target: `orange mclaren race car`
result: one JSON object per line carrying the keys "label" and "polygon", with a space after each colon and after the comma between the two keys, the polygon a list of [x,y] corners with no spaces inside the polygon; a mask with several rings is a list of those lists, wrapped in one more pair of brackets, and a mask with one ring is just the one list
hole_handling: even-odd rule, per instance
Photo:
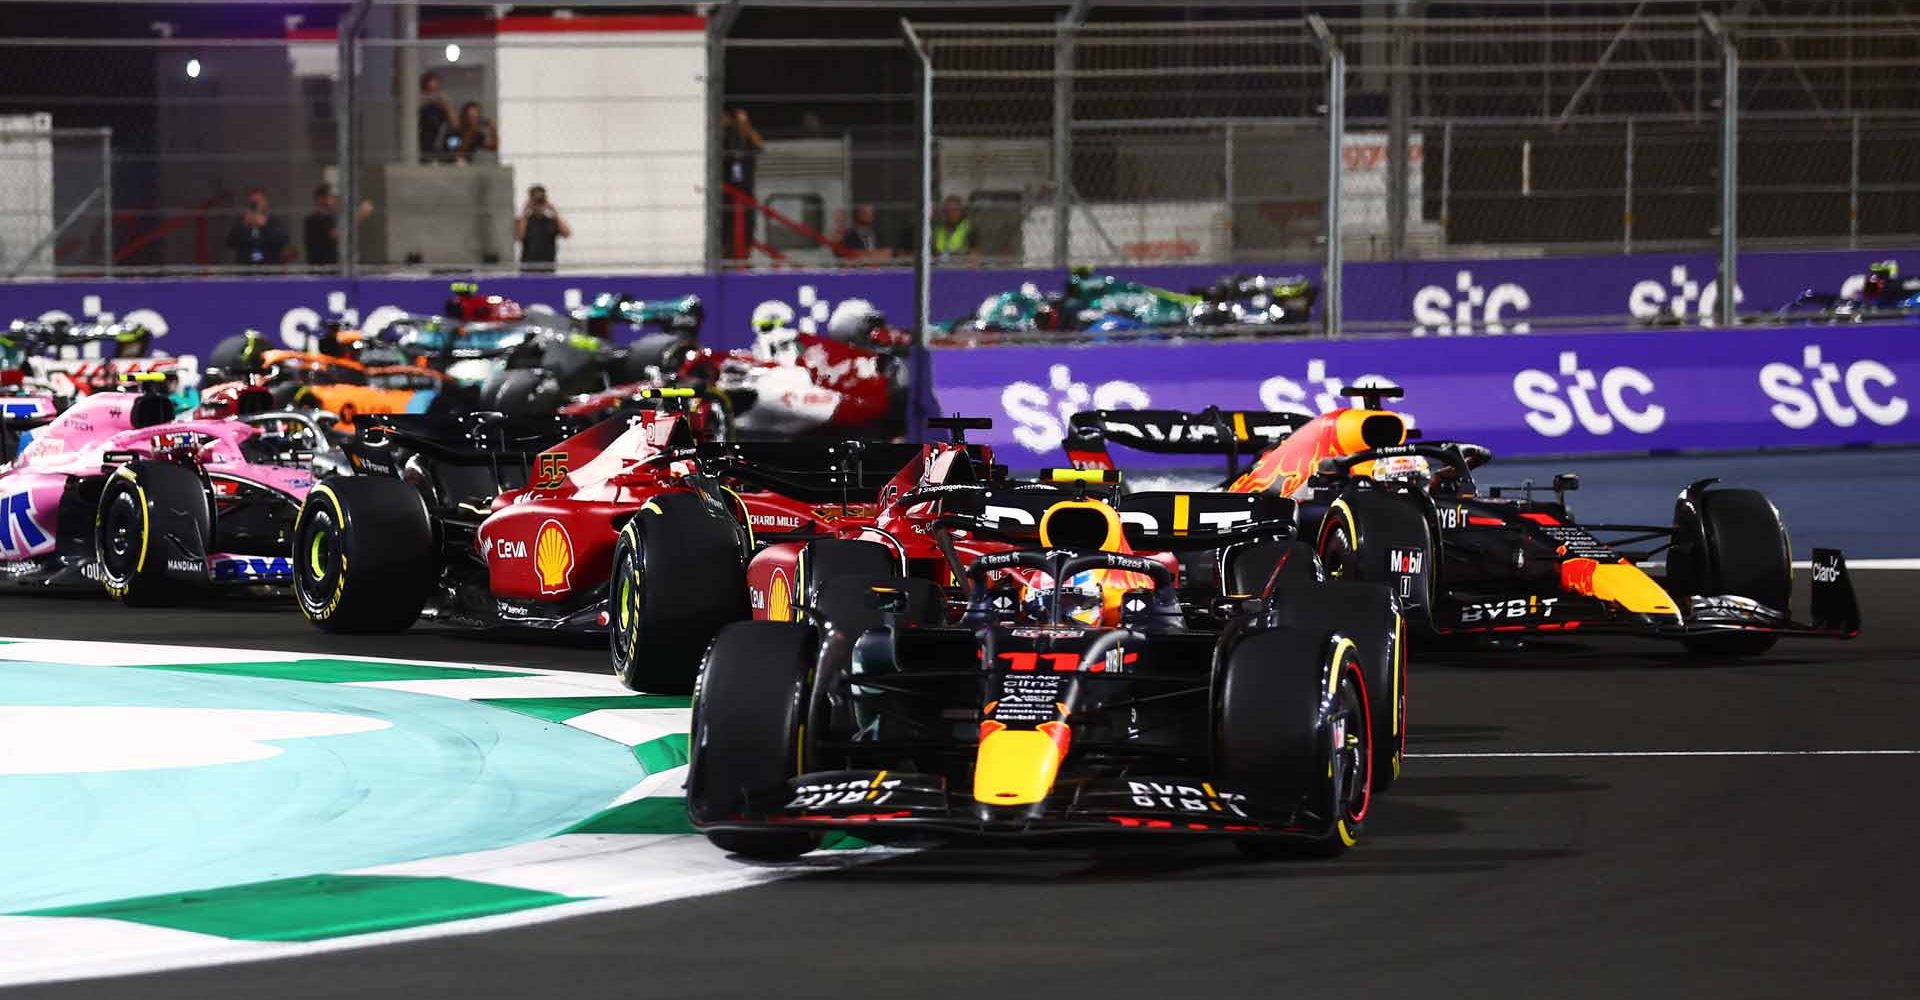
{"label": "orange mclaren race car", "polygon": [[[1573,474],[1556,475],[1548,488],[1479,485],[1474,472],[1493,457],[1489,449],[1465,442],[1421,439],[1408,418],[1382,405],[1403,392],[1393,387],[1349,387],[1345,393],[1362,404],[1314,416],[1270,412],[1137,410],[1091,411],[1073,415],[1067,452],[1076,466],[1111,467],[1108,442],[1147,451],[1228,456],[1227,492],[1276,494],[1298,501],[1302,526],[1330,575],[1389,584],[1419,631],[1430,635],[1506,638],[1610,632],[1676,639],[1697,655],[1718,656],[1761,654],[1783,637],[1852,638],[1859,629],[1859,613],[1840,551],[1814,548],[1811,624],[1790,619],[1792,574],[1789,538],[1776,508],[1757,490],[1713,488],[1714,478],[1691,483],[1680,492],[1671,525],[1576,523],[1565,495],[1580,485]],[[1655,577],[1641,564],[1664,559],[1665,575]],[[1238,469],[1243,452],[1256,452],[1250,468]]]}

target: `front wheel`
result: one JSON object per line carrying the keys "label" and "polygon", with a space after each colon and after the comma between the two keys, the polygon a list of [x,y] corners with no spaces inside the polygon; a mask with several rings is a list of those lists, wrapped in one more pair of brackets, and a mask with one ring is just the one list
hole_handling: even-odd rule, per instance
{"label": "front wheel", "polygon": [[[1789,612],[1792,583],[1790,541],[1777,511],[1761,492],[1743,489],[1725,489],[1686,493],[1676,505],[1674,543],[1669,552],[1668,584],[1671,595],[1684,609],[1692,595],[1745,597],[1784,615]],[[1778,640],[1769,634],[1736,632],[1688,637],[1684,644],[1692,654],[1708,657],[1743,656],[1767,652]]]}
{"label": "front wheel", "polygon": [[[106,592],[131,606],[162,606],[179,602],[191,592],[169,577],[166,568],[169,560],[190,557],[204,565],[206,543],[211,534],[211,512],[201,479],[187,468],[164,462],[130,464],[115,471],[102,491],[96,516],[95,555]],[[174,525],[179,531],[153,522],[158,517],[186,518]],[[174,551],[172,546],[192,546],[184,551]]]}
{"label": "front wheel", "polygon": [[324,631],[342,633],[379,633],[404,631],[419,617],[439,573],[432,524],[420,493],[400,479],[381,476],[331,477],[311,490],[296,521],[293,557],[295,598],[306,618]]}
{"label": "front wheel", "polygon": [[736,521],[693,492],[658,494],[625,524],[616,545],[611,585],[609,642],[613,670],[629,689],[658,693],[683,693],[691,689],[703,655],[723,626],[751,617]]}
{"label": "front wheel", "polygon": [[1338,855],[1357,842],[1372,801],[1373,754],[1366,681],[1352,642],[1320,629],[1277,629],[1256,633],[1233,647],[1217,683],[1215,770],[1221,783],[1272,802],[1299,802],[1301,820],[1314,824],[1318,831],[1305,839],[1245,839],[1241,848],[1252,857],[1301,856],[1328,857]]}
{"label": "front wheel", "polygon": [[[699,828],[751,816],[784,803],[787,780],[799,772],[804,760],[804,722],[808,701],[808,682],[820,650],[819,632],[812,625],[783,622],[748,621],[732,623],[720,631],[705,659],[694,705],[686,799],[689,818]],[[708,829],[708,840],[725,851],[759,860],[790,860],[818,846],[819,836],[811,831],[778,829]]]}

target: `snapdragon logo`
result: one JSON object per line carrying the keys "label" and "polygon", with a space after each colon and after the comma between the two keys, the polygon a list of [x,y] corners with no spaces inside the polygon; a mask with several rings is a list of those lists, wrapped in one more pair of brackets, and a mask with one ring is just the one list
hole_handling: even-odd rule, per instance
{"label": "snapdragon logo", "polygon": [[1271,411],[1297,413],[1311,417],[1356,403],[1339,394],[1347,384],[1392,387],[1398,385],[1393,380],[1378,374],[1360,374],[1349,381],[1330,375],[1325,360],[1308,359],[1304,381],[1300,381],[1284,376],[1275,376],[1265,379],[1258,388],[1258,395],[1263,407]]}
{"label": "snapdragon logo", "polygon": [[1046,385],[1028,381],[1014,381],[1001,392],[1002,408],[1015,424],[1012,433],[1018,443],[1032,452],[1048,452],[1059,448],[1065,439],[1067,423],[1073,414],[1090,409],[1141,409],[1152,405],[1146,390],[1136,383],[1118,380],[1093,385],[1074,380],[1067,364],[1054,364],[1049,367]]}
{"label": "snapdragon logo", "polygon": [[[1682,321],[1697,321],[1700,326],[1714,327],[1718,301],[1717,281],[1709,280],[1704,286],[1690,277],[1686,265],[1675,265],[1671,270],[1666,284],[1651,279],[1637,282],[1629,292],[1629,312],[1638,320],[1653,320],[1665,314]],[[1735,293],[1736,306],[1744,301],[1743,291],[1736,284]]]}
{"label": "snapdragon logo", "polygon": [[1612,434],[1616,424],[1634,433],[1649,434],[1663,426],[1667,410],[1650,400],[1656,386],[1646,373],[1629,366],[1612,367],[1598,374],[1580,365],[1576,351],[1560,352],[1557,372],[1524,368],[1513,379],[1514,397],[1528,409],[1523,419],[1536,432],[1547,437],[1560,437],[1570,432],[1576,423],[1591,435]]}
{"label": "snapdragon logo", "polygon": [[1521,334],[1530,332],[1530,323],[1523,320],[1508,325],[1509,314],[1526,312],[1531,306],[1531,295],[1523,286],[1507,281],[1488,289],[1476,283],[1471,270],[1458,271],[1453,290],[1437,284],[1425,286],[1414,293],[1412,311],[1417,324],[1412,331],[1415,336],[1469,334],[1481,331],[1490,334],[1514,333]]}
{"label": "snapdragon logo", "polygon": [[1825,360],[1820,345],[1805,345],[1799,368],[1784,362],[1773,362],[1761,367],[1758,377],[1761,390],[1776,403],[1768,410],[1775,419],[1790,429],[1805,430],[1823,419],[1840,428],[1853,427],[1862,416],[1874,424],[1887,427],[1902,422],[1911,410],[1906,399],[1889,391],[1897,384],[1897,375],[1882,362],[1868,358],[1853,361],[1843,369],[1838,363]]}
{"label": "snapdragon logo", "polygon": [[[75,323],[111,323],[117,321],[127,324],[145,326],[156,339],[166,336],[169,331],[168,323],[160,313],[151,309],[137,308],[118,316],[112,311],[106,309],[101,295],[88,294],[82,297],[79,318],[63,309],[49,309],[38,316],[39,321],[50,323],[62,322]],[[98,357],[99,344],[90,344],[85,347],[87,357]]]}

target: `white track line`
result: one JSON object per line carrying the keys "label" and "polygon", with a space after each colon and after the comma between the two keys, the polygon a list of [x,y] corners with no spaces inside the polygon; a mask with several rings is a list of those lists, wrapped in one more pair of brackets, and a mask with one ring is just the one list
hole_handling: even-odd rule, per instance
{"label": "white track line", "polygon": [[1406,753],[1408,759],[1527,759],[1716,757],[1722,758],[1820,756],[1920,756],[1920,749],[1805,749],[1801,750],[1658,750],[1636,751],[1515,751]]}

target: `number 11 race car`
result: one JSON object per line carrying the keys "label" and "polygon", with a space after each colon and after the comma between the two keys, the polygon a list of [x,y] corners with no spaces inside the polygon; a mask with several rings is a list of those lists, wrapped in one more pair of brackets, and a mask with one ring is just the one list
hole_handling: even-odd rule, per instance
{"label": "number 11 race car", "polygon": [[[1780,514],[1762,493],[1744,489],[1713,489],[1714,478],[1692,483],[1680,492],[1671,525],[1577,523],[1565,497],[1580,481],[1566,473],[1538,492],[1533,485],[1480,487],[1473,473],[1493,457],[1489,449],[1465,442],[1421,439],[1404,415],[1380,408],[1383,400],[1401,396],[1399,388],[1349,387],[1363,405],[1314,416],[1266,412],[1092,411],[1074,415],[1067,451],[1077,466],[1109,467],[1108,441],[1148,451],[1228,455],[1227,492],[1279,494],[1298,501],[1302,526],[1331,575],[1392,586],[1419,632],[1429,637],[1522,638],[1533,636],[1615,633],[1677,640],[1696,655],[1715,657],[1762,654],[1783,637],[1853,638],[1861,620],[1841,552],[1817,547],[1812,553],[1811,624],[1791,619],[1791,548]],[[1665,574],[1657,577],[1642,565],[1664,559]],[[1241,473],[1238,458],[1257,451],[1251,467]]]}
{"label": "number 11 race car", "polygon": [[[804,622],[761,620],[731,624],[720,632],[705,660],[695,701],[687,798],[690,819],[719,847],[755,859],[791,857],[813,848],[824,830],[853,830],[874,841],[913,834],[993,840],[1120,835],[1228,838],[1258,857],[1281,849],[1333,855],[1354,843],[1397,745],[1402,686],[1398,614],[1384,586],[1321,581],[1310,548],[1292,544],[1294,504],[1279,497],[1136,492],[1117,504],[1074,490],[1001,483],[941,493],[938,532],[1016,543],[950,566],[965,595],[957,622],[926,609],[926,580],[898,576],[865,580],[867,609],[821,606]],[[1178,589],[1172,549],[1223,549],[1245,556],[1258,587],[1243,595]]]}

